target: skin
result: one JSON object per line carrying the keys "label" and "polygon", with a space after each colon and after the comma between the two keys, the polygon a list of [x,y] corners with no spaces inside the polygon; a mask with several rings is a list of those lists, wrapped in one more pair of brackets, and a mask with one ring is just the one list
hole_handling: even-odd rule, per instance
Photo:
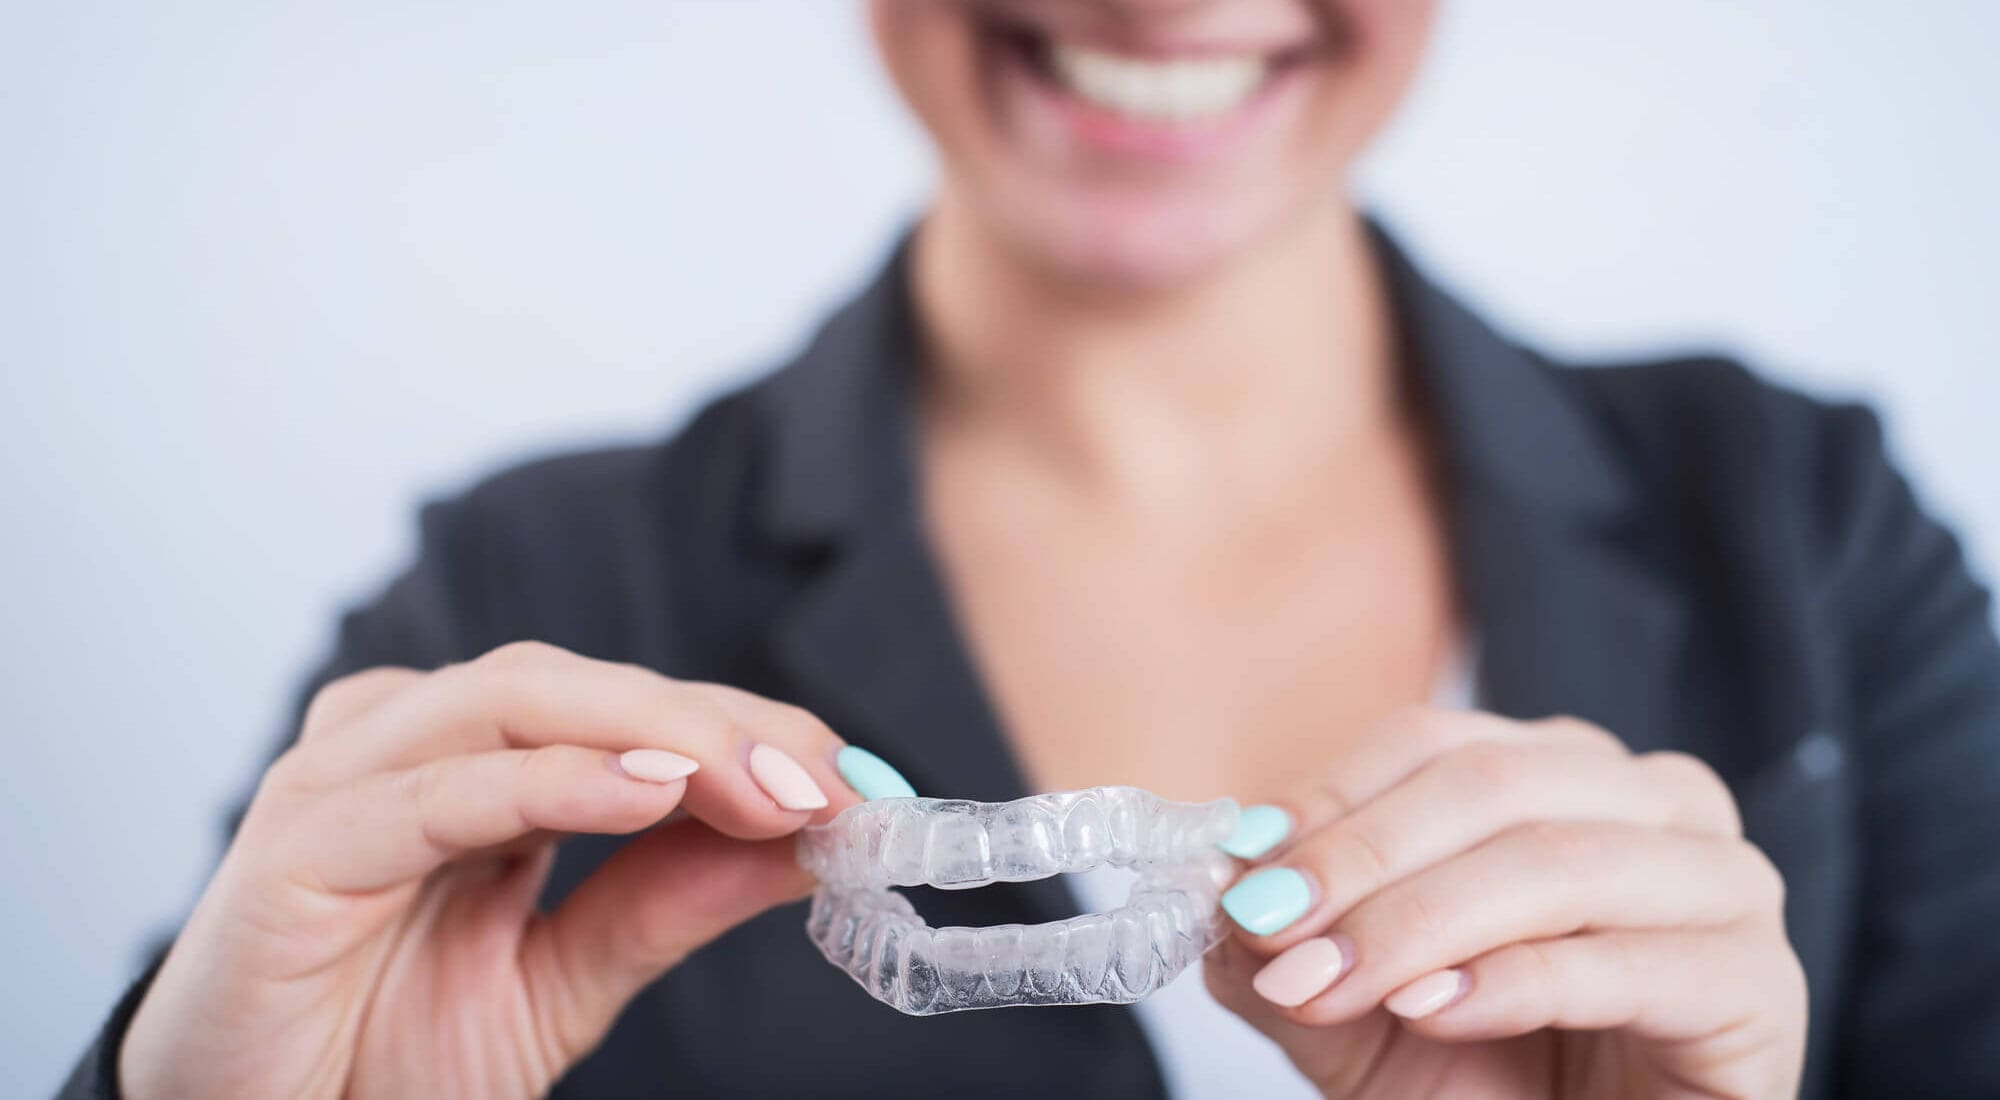
{"label": "skin", "polygon": [[[1048,789],[1128,782],[1187,799],[1225,794],[1284,806],[1296,827],[1262,862],[1303,872],[1315,898],[1308,914],[1268,937],[1239,933],[1205,964],[1211,993],[1274,1039],[1329,1097],[1764,1097],[1796,1092],[1806,1030],[1804,979],[1782,929],[1782,881],[1741,833],[1732,799],[1711,771],[1685,756],[1632,756],[1611,733],[1569,719],[1535,723],[1419,708],[1460,628],[1427,428],[1400,388],[1389,308],[1343,181],[1411,82],[1434,14],[1428,0],[872,0],[866,9],[887,71],[939,149],[939,187],[915,243],[912,287],[926,348],[920,455],[925,522],[960,624],[1022,767]],[[784,837],[853,803],[831,764],[840,739],[810,714],[738,691],[521,644],[433,674],[381,668],[332,684],[312,704],[298,743],[266,773],[247,817],[132,1023],[120,1060],[128,1097],[536,1096],[594,1047],[631,997],[705,941],[808,888]],[[993,67],[991,20],[1124,52],[1282,46],[1299,58],[1255,128],[1226,155],[1158,163],[1081,142]],[[1340,976],[1301,1004],[1275,1005],[1251,983],[1271,957],[1318,938],[1340,946]],[[534,905],[560,836],[642,833],[551,914]],[[817,813],[783,810],[747,772],[753,742],[797,759],[832,802]],[[647,783],[614,764],[632,749],[671,750],[700,764],[688,778]],[[1406,995],[1442,974],[1452,996],[1414,1008]]]}
{"label": "skin", "polygon": [[[134,1018],[121,1053],[120,1080],[126,1097],[536,1097],[595,1045],[631,996],[696,948],[744,920],[810,890],[784,837],[857,801],[832,766],[840,740],[808,713],[721,686],[671,681],[646,670],[585,659],[555,648],[524,642],[431,674],[381,668],[331,684],[311,703],[298,743],[267,771],[238,834]],[[551,914],[537,914],[536,899],[561,834],[646,831],[679,810],[683,816],[625,847]],[[782,809],[754,782],[745,763],[753,743],[776,746],[802,765],[831,801],[817,814]],[[700,763],[685,780],[654,784],[624,775],[612,762],[631,749],[669,750]]]}
{"label": "skin", "polygon": [[[1744,841],[1732,797],[1706,764],[1678,753],[1631,755],[1610,733],[1571,718],[1519,724],[1489,715],[1414,709],[1394,715],[1312,783],[1283,800],[1303,828],[1264,863],[1301,870],[1313,883],[1316,903],[1305,917],[1270,937],[1240,934],[1207,960],[1205,976],[1211,994],[1275,1039],[1328,1097],[1777,1097],[1797,1094],[1805,1031],[1806,980],[1784,934],[1782,879],[1762,853]],[[1315,937],[1334,940],[1349,965],[1324,991],[1297,1005],[1279,1006],[1259,996],[1250,982],[1267,958]],[[1415,1005],[1397,993],[1441,982],[1449,992]]]}

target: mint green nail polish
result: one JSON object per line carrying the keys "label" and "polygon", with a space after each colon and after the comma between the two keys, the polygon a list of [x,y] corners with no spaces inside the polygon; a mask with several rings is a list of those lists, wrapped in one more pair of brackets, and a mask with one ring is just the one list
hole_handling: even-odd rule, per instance
{"label": "mint green nail polish", "polygon": [[1245,877],[1223,895],[1221,905],[1231,918],[1245,930],[1258,935],[1271,935],[1291,925],[1306,913],[1312,905],[1312,887],[1303,874],[1289,868],[1267,868]]}
{"label": "mint green nail polish", "polygon": [[838,751],[836,758],[836,766],[843,779],[866,800],[901,797],[916,797],[916,792],[909,782],[894,768],[875,754],[855,746],[847,746]]}
{"label": "mint green nail polish", "polygon": [[1274,848],[1288,836],[1292,828],[1292,819],[1286,811],[1272,805],[1256,805],[1241,809],[1234,833],[1218,845],[1227,854],[1246,860],[1259,858]]}

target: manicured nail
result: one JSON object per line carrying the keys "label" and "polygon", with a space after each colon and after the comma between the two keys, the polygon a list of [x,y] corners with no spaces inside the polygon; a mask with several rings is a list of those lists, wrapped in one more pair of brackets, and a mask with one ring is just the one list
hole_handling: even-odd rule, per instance
{"label": "manicured nail", "polygon": [[1259,858],[1274,848],[1288,836],[1293,826],[1291,816],[1281,808],[1270,805],[1255,805],[1241,809],[1235,831],[1218,846],[1227,854],[1246,860]]}
{"label": "manicured nail", "polygon": [[672,752],[650,749],[636,749],[613,758],[619,772],[632,779],[658,784],[664,784],[687,778],[700,768],[699,761]]}
{"label": "manicured nail", "polygon": [[845,746],[836,755],[836,766],[843,779],[866,800],[889,798],[915,798],[916,791],[900,772],[872,752],[856,746]]}
{"label": "manicured nail", "polygon": [[827,797],[801,765],[781,750],[769,745],[759,744],[753,747],[749,755],[749,769],[754,780],[780,807],[789,810],[816,810],[829,805]]}
{"label": "manicured nail", "polygon": [[1384,1007],[1397,1016],[1409,1019],[1420,1019],[1430,1016],[1456,1002],[1468,991],[1468,983],[1462,971],[1448,970],[1428,975],[1398,990],[1385,1000]]}
{"label": "manicured nail", "polygon": [[1350,949],[1332,938],[1316,937],[1296,944],[1269,962],[1252,979],[1253,989],[1266,1000],[1284,1007],[1296,1007],[1310,1000],[1332,985],[1346,970]]}
{"label": "manicured nail", "polygon": [[1256,935],[1271,935],[1291,925],[1309,910],[1313,900],[1311,884],[1301,872],[1288,868],[1267,868],[1250,874],[1228,890],[1221,899],[1221,906],[1239,926]]}

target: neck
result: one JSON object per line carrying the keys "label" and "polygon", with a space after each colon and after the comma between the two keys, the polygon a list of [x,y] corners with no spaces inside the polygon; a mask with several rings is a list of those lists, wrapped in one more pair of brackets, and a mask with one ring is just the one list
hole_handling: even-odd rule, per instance
{"label": "neck", "polygon": [[1186,496],[1191,483],[1227,483],[1234,493],[1305,471],[1322,471],[1366,441],[1382,439],[1399,421],[1388,308],[1360,220],[1343,201],[1333,201],[1202,279],[1165,289],[1116,291],[1056,280],[992,238],[969,212],[946,196],[923,225],[914,244],[912,281],[927,348],[926,411],[934,430],[1012,440],[1099,493]]}

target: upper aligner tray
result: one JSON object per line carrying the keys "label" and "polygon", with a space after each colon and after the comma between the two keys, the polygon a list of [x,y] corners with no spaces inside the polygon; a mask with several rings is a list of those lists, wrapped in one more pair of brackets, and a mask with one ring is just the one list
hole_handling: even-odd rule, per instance
{"label": "upper aligner tray", "polygon": [[1156,864],[1183,864],[1226,838],[1234,825],[1237,808],[1227,800],[1201,804],[1175,803],[1133,787],[1103,787],[1086,790],[1037,795],[1001,804],[923,798],[878,800],[850,808],[832,823],[805,829],[800,842],[800,864],[823,880],[844,889],[927,885],[945,889],[969,889],[997,882],[1023,882],[1107,865],[1140,869]]}

